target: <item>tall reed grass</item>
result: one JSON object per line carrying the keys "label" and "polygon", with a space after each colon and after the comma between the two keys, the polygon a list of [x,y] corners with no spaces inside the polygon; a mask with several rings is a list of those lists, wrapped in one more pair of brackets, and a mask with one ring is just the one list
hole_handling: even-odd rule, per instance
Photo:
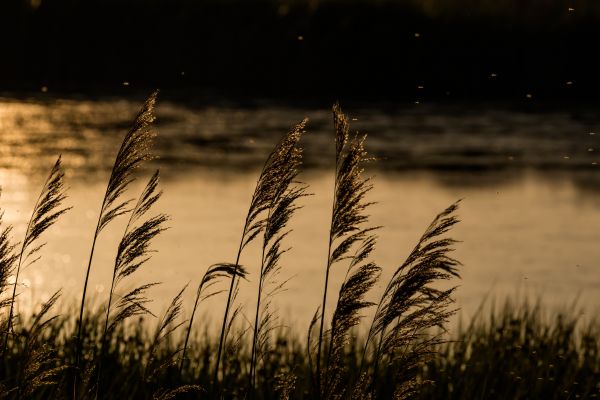
{"label": "tall reed grass", "polygon": [[[278,276],[285,265],[289,228],[301,197],[308,195],[308,186],[297,181],[302,159],[301,139],[308,121],[299,122],[277,143],[260,173],[243,226],[235,261],[211,265],[193,286],[197,288],[189,321],[182,320],[184,286],[174,297],[165,313],[158,318],[150,311],[147,290],[158,282],[141,283],[134,277],[150,258],[153,240],[165,230],[169,217],[163,213],[152,214],[154,206],[160,199],[159,172],[153,174],[135,202],[124,197],[140,165],[151,158],[153,110],[158,95],[154,92],[143,106],[118,151],[102,203],[85,272],[81,305],[52,316],[60,292],[55,293],[28,321],[16,315],[19,272],[43,254],[40,238],[69,208],[62,205],[66,199],[60,157],[52,169],[34,209],[21,246],[13,242],[12,227],[3,223],[0,235],[0,293],[2,353],[0,376],[0,397],[15,399],[70,398],[74,399],[177,398],[329,399],[482,398],[527,398],[531,393],[552,399],[553,387],[577,396],[596,396],[600,388],[592,381],[600,376],[597,323],[577,331],[577,320],[562,317],[551,323],[538,319],[537,308],[507,309],[486,323],[478,321],[459,334],[459,341],[449,341],[444,326],[456,310],[453,304],[454,288],[440,289],[438,283],[458,277],[459,262],[450,256],[455,242],[448,234],[457,222],[458,203],[452,204],[433,219],[408,257],[395,268],[378,302],[367,301],[369,292],[379,280],[382,268],[372,258],[378,227],[370,225],[367,210],[374,204],[367,200],[373,184],[363,171],[370,158],[365,149],[366,135],[350,135],[350,124],[338,104],[333,107],[333,126],[336,153],[334,191],[322,301],[309,325],[308,342],[284,328],[271,302],[287,282]],[[102,231],[115,219],[129,216],[117,249],[105,306],[91,310],[86,295],[96,245]],[[215,284],[228,283],[220,335],[212,338],[194,318],[205,300],[222,292]],[[247,285],[255,274],[257,303],[249,319],[241,320],[242,306],[235,301],[240,284]],[[334,275],[344,275],[331,316],[326,318],[330,278]],[[239,265],[242,252],[250,245],[258,245],[262,256],[248,267]],[[367,309],[375,308],[364,338],[358,334]],[[494,374],[486,372],[484,361],[492,359]],[[157,319],[155,329],[148,328],[148,319]],[[527,359],[527,366],[516,365]]]}

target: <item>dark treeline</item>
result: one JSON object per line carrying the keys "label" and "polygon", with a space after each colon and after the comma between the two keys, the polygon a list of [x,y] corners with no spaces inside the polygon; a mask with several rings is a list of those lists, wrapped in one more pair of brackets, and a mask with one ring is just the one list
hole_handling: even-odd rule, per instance
{"label": "dark treeline", "polygon": [[0,69],[0,88],[5,91],[35,91],[46,85],[52,91],[74,92],[97,91],[118,92],[125,81],[133,88],[160,87],[184,93],[283,98],[406,100],[453,99],[522,99],[530,92],[537,99],[593,99],[600,84],[595,62],[600,28],[600,6],[592,0],[477,1],[473,0],[378,0],[287,0],[3,0],[0,4],[0,31],[3,41]]}

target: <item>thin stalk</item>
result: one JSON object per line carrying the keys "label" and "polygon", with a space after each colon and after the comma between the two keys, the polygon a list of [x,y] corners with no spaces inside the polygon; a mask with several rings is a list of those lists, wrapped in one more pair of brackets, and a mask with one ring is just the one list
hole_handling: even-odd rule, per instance
{"label": "thin stalk", "polygon": [[197,292],[197,294],[189,322],[188,328],[185,339],[181,360],[179,371],[180,377],[183,370],[185,359],[187,349],[188,345],[194,318],[195,314],[200,298],[202,286],[200,286]]}
{"label": "thin stalk", "polygon": [[[117,269],[117,260],[115,260],[115,265],[112,276],[111,285],[108,302],[104,327],[102,336],[100,357],[98,363],[97,381],[96,390],[96,399],[98,396],[98,391],[100,383],[102,366],[102,361],[103,361],[106,343],[109,320],[111,307],[113,298],[116,279]],[[131,225],[134,214],[132,213],[130,216],[128,223],[124,231],[123,237],[127,234]]]}
{"label": "thin stalk", "polygon": [[[78,391],[79,369],[82,350],[82,339],[81,335],[82,333],[84,309],[87,290],[92,261],[99,232],[100,223],[102,215],[101,211],[97,224],[88,261],[81,302],[79,315],[77,336],[76,339],[76,349],[75,372],[73,392],[73,398],[78,399]],[[106,195],[102,204],[101,210],[105,209]]]}
{"label": "thin stalk", "polygon": [[321,309],[321,316],[319,333],[316,365],[317,377],[317,386],[318,398],[321,398],[321,354],[324,326],[325,308],[326,304],[329,275],[331,264],[331,253],[333,241],[332,231],[334,220],[334,214],[337,198],[337,178],[339,166],[339,155],[336,155],[336,166],[335,164],[336,175],[334,183],[334,197],[332,207],[330,231],[328,247],[327,265],[326,272],[322,304]]}
{"label": "thin stalk", "polygon": [[[251,356],[250,382],[250,386],[253,393],[255,387],[256,355],[256,349],[258,330],[259,311],[260,307],[261,298],[263,282],[262,275],[262,266],[261,268],[261,277],[259,281],[259,285],[257,303],[257,308],[255,316],[255,320],[252,345]],[[264,257],[264,250],[263,255]]]}
{"label": "thin stalk", "polygon": [[[335,320],[332,320],[332,324],[331,329],[332,334],[329,339],[329,346],[328,346],[326,362],[325,369],[325,378],[324,387],[327,388],[328,386],[328,380],[329,374],[328,376],[327,372],[329,368],[329,363],[331,359],[333,348],[333,333],[335,330]],[[351,269],[348,269],[343,281],[345,283],[347,280],[350,270]],[[338,305],[339,303],[339,299],[341,296],[341,290],[338,296]]]}
{"label": "thin stalk", "polygon": [[[263,281],[263,277],[265,261],[265,252],[267,244],[263,241],[262,253],[261,258],[261,268],[260,272],[258,293],[253,336],[251,355],[250,383],[251,392],[253,394],[255,386],[256,354],[256,346],[258,331],[259,316],[261,299],[262,295]],[[265,228],[265,236],[269,229],[271,213],[273,205],[271,206],[268,214],[267,221],[267,225]]]}
{"label": "thin stalk", "polygon": [[246,232],[250,215],[250,211],[246,218],[244,226],[243,233],[238,249],[235,265],[235,274],[232,276],[228,294],[228,298],[224,315],[223,322],[221,330],[218,351],[213,381],[213,387],[217,388],[218,384],[218,375],[220,362],[224,341],[225,331],[227,323],[228,317],[233,295],[234,289],[235,280],[240,259]]}
{"label": "thin stalk", "polygon": [[106,318],[104,326],[102,338],[101,345],[100,357],[98,363],[97,381],[96,388],[96,398],[98,398],[98,392],[101,380],[101,374],[103,358],[104,358],[107,339],[107,335],[109,319],[110,311],[111,308],[115,283],[116,269],[113,273],[110,292],[109,299],[107,307]]}

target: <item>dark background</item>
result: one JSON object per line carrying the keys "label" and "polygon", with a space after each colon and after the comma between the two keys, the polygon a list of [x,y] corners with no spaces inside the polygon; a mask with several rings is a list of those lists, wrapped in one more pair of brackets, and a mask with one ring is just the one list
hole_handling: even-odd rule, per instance
{"label": "dark background", "polygon": [[397,102],[461,100],[523,101],[529,93],[534,100],[596,102],[600,81],[598,58],[600,31],[600,2],[596,0],[379,0],[296,0],[1,0],[0,5],[0,92],[23,93],[40,91],[43,86],[54,93],[120,93],[124,90],[143,90],[158,87],[183,98],[214,97],[308,101],[328,101],[332,100]]}

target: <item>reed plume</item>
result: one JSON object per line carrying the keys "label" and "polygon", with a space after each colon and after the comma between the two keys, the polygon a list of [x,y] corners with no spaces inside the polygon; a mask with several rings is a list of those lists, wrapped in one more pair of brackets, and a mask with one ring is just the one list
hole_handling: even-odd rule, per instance
{"label": "reed plume", "polygon": [[163,191],[157,191],[159,180],[159,171],[157,170],[151,177],[133,209],[118,247],[114,265],[104,326],[101,342],[101,350],[98,369],[98,382],[100,382],[102,361],[104,356],[108,333],[113,331],[118,325],[130,317],[142,315],[153,315],[145,305],[151,301],[146,297],[146,291],[158,283],[141,284],[120,297],[115,307],[117,313],[111,317],[111,309],[118,285],[121,281],[135,273],[138,269],[150,259],[150,246],[153,239],[166,229],[164,225],[168,219],[167,215],[161,213],[141,221],[144,216],[161,197]]}
{"label": "reed plume", "polygon": [[233,275],[237,275],[238,277],[245,278],[247,274],[246,270],[242,266],[228,263],[222,263],[218,264],[215,264],[209,267],[203,276],[197,289],[195,301],[190,318],[182,352],[180,367],[180,375],[183,369],[190,336],[193,325],[194,317],[200,302],[223,291],[214,291],[207,293],[206,292],[222,278],[232,277]]}
{"label": "reed plume", "polygon": [[74,393],[74,398],[77,398],[77,386],[83,343],[82,332],[85,304],[88,284],[96,242],[102,230],[115,218],[128,212],[128,205],[132,200],[121,200],[128,187],[135,179],[133,173],[144,161],[151,158],[150,151],[151,143],[156,134],[151,130],[151,125],[155,118],[153,112],[157,97],[159,91],[154,91],[145,102],[141,110],[135,119],[132,126],[127,133],[117,154],[102,203],[98,220],[94,234],[87,266],[80,307],[76,340],[76,345]]}
{"label": "reed plume", "polygon": [[[458,207],[458,202],[448,207],[434,219],[402,265],[397,268],[389,282],[381,298],[366,340],[365,353],[370,343],[377,338],[373,357],[374,364],[369,394],[376,397],[378,369],[381,364],[387,361],[386,368],[395,367],[397,385],[395,389],[395,397],[400,399],[409,398],[417,388],[416,374],[418,365],[433,355],[433,347],[443,342],[441,334],[429,334],[431,328],[438,327],[443,328],[448,318],[457,311],[451,308],[455,287],[443,290],[434,287],[432,284],[459,276],[457,268],[461,264],[449,255],[456,241],[444,236],[458,221],[455,212]],[[368,380],[363,379],[355,390],[361,398],[367,396],[365,384]]]}
{"label": "reed plume", "polygon": [[[306,195],[307,187],[294,182],[298,174],[302,159],[302,152],[300,148],[295,147],[286,167],[282,170],[281,177],[276,188],[264,222],[263,241],[260,272],[251,351],[250,378],[250,389],[254,391],[258,359],[259,355],[265,354],[265,348],[270,334],[276,327],[276,317],[271,308],[271,301],[274,295],[283,289],[285,282],[278,284],[276,278],[281,269],[279,262],[282,255],[290,249],[282,249],[282,242],[291,230],[284,230],[298,207],[296,203],[298,199]],[[272,287],[269,291],[268,286]],[[261,304],[264,299],[265,303]]]}
{"label": "reed plume", "polygon": [[17,289],[20,273],[22,269],[36,262],[40,257],[33,258],[46,243],[38,243],[38,240],[45,231],[56,222],[58,218],[72,207],[62,207],[62,202],[67,198],[64,186],[64,172],[61,165],[61,157],[59,156],[48,176],[39,195],[30,218],[16,263],[15,276],[7,324],[7,328],[4,337],[3,354],[7,352],[8,341],[10,333],[13,327],[14,309],[17,293]]}
{"label": "reed plume", "polygon": [[[261,171],[244,224],[236,258],[234,265],[238,265],[241,254],[244,248],[251,242],[265,229],[266,221],[264,214],[273,205],[273,199],[280,194],[281,182],[294,179],[289,172],[289,166],[298,156],[298,144],[308,119],[305,119],[284,136],[269,155]],[[236,287],[236,273],[231,278],[227,301],[224,313],[220,336],[213,382],[217,386],[219,369],[223,347],[226,340],[229,314]]]}
{"label": "reed plume", "polygon": [[[329,355],[335,358],[344,346],[349,329],[358,323],[360,310],[371,304],[363,300],[364,295],[377,280],[380,267],[366,261],[375,245],[375,236],[371,233],[379,227],[363,227],[369,218],[365,211],[372,203],[366,202],[365,197],[372,187],[370,179],[363,177],[363,165],[370,160],[364,148],[365,135],[349,138],[349,124],[339,105],[334,104],[333,111],[336,150],[334,195],[323,296],[321,308],[316,360],[316,390],[318,397],[327,396],[330,391],[330,384],[336,381],[337,373],[330,369],[330,356],[326,361],[326,385],[321,384],[321,375],[324,334],[324,326],[330,270],[335,263],[349,259],[349,266],[344,283],[341,288],[336,309],[332,321],[331,342],[329,348]],[[351,255],[352,249],[359,245],[358,251]]]}
{"label": "reed plume", "polygon": [[110,321],[111,311],[111,306],[117,287],[121,281],[135,273],[138,269],[150,259],[150,246],[153,239],[166,229],[163,225],[170,219],[166,214],[160,213],[135,225],[151,208],[161,196],[162,191],[156,192],[159,180],[159,174],[157,170],[149,181],[143,192],[140,196],[137,203],[133,209],[118,248],[114,266],[108,305],[106,313],[105,326],[103,337],[106,336],[107,331],[112,331],[120,323],[131,316],[152,314],[145,305],[150,301],[145,297],[146,290],[158,283],[150,283],[141,285],[131,290],[120,298],[116,306],[117,312]]}

